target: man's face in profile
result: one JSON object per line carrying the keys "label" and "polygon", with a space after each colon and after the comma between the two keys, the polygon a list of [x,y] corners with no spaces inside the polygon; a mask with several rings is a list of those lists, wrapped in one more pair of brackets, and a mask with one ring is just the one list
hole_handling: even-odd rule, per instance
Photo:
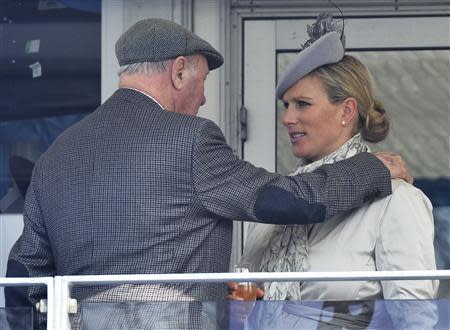
{"label": "man's face in profile", "polygon": [[204,93],[204,84],[207,76],[209,72],[207,61],[205,57],[201,55],[195,55],[195,59],[189,64],[193,67],[188,70],[187,71],[188,76],[186,77],[187,81],[184,87],[183,97],[184,97],[183,103],[184,103],[183,109],[183,113],[189,115],[195,116],[198,112],[200,107],[206,103],[206,99]]}

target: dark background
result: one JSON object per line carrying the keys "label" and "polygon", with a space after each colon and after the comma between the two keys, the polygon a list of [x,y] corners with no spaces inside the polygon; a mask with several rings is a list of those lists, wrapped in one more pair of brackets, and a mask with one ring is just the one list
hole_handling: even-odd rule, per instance
{"label": "dark background", "polygon": [[[56,1],[22,0],[0,0],[0,121],[42,117],[93,111],[100,103],[101,53],[101,2],[96,0],[72,1],[64,0]],[[35,39],[40,40],[39,53],[26,53],[26,42]],[[40,62],[42,69],[42,76],[33,79],[30,64]]]}

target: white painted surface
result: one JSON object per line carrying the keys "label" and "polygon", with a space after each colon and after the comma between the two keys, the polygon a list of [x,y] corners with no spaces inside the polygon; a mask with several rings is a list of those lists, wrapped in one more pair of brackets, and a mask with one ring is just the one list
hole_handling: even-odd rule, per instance
{"label": "white painted surface", "polygon": [[275,60],[276,30],[274,21],[247,21],[245,24],[245,39],[244,52],[245,56],[244,69],[244,104],[248,111],[248,130],[247,135],[248,139],[245,144],[244,153],[244,159],[257,166],[263,167],[269,171],[275,171],[275,127],[276,121],[275,110]]}
{"label": "white painted surface", "polygon": [[117,88],[118,84],[118,78],[117,74],[119,67],[115,53],[115,43],[124,30],[123,11],[123,0],[103,0],[102,4],[101,43],[102,41],[101,52],[101,101],[102,103],[112,95]]}
{"label": "white painted surface", "polygon": [[[219,47],[221,46],[220,23],[220,4],[218,1],[202,0],[198,0],[194,1],[193,14],[194,12],[193,28],[193,32],[210,43],[214,48],[223,54],[223,50]],[[220,119],[221,103],[222,95],[220,85],[221,77],[223,69],[227,62],[225,58],[225,64],[221,67],[210,72],[205,83],[205,88],[206,104],[201,107],[198,115],[202,117],[207,118],[213,121],[224,130],[223,124]]]}
{"label": "white painted surface", "polygon": [[[411,47],[412,44],[415,47],[444,47],[449,45],[450,17],[435,17],[431,18],[423,17],[381,18],[377,17],[360,19],[356,18],[349,18],[345,20],[346,48],[388,48]],[[314,22],[314,19],[299,19],[297,20],[280,20],[276,21],[277,34],[276,45],[276,49],[299,49],[300,45],[308,39],[306,32],[306,25]]]}

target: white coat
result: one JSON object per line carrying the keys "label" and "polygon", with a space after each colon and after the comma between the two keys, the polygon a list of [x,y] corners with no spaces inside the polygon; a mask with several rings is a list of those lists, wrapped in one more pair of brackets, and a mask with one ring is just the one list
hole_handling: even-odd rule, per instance
{"label": "white coat", "polygon": [[[338,215],[323,223],[311,225],[308,237],[309,251],[307,259],[310,271],[370,271],[431,270],[436,269],[433,243],[434,229],[432,206],[429,200],[422,192],[411,185],[397,179],[392,181],[393,194],[369,203],[353,211]],[[306,282],[301,284],[299,297],[292,297],[296,300],[335,300],[344,301],[386,299],[398,300],[409,299],[435,299],[439,282],[427,281],[394,281]],[[274,225],[251,224],[241,263],[249,264],[253,271],[258,270],[267,244],[274,229]],[[433,320],[435,312],[432,307],[428,316]]]}

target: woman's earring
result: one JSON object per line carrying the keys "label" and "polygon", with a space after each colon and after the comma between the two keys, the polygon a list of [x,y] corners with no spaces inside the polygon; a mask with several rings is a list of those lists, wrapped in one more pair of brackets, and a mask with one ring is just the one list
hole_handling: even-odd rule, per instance
{"label": "woman's earring", "polygon": [[346,124],[346,122],[344,121],[342,121],[342,125],[345,126]]}

